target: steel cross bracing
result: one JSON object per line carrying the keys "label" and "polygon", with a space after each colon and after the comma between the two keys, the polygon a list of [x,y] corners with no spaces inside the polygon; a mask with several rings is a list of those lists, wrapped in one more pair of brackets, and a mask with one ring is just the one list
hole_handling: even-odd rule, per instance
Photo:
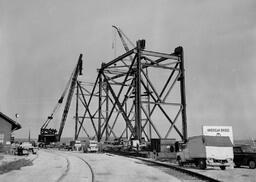
{"label": "steel cross bracing", "polygon": [[177,47],[173,53],[169,54],[145,50],[145,40],[139,40],[134,49],[128,51],[124,54],[107,63],[102,63],[101,67],[98,71],[98,75],[96,80],[90,90],[82,82],[78,82],[77,87],[77,102],[80,101],[83,107],[83,112],[76,115],[77,121],[75,137],[77,139],[82,129],[88,137],[97,138],[98,141],[107,140],[112,137],[122,137],[140,139],[145,138],[149,140],[152,138],[169,138],[173,134],[184,140],[187,140],[187,127],[186,108],[185,85],[184,64],[183,47]]}

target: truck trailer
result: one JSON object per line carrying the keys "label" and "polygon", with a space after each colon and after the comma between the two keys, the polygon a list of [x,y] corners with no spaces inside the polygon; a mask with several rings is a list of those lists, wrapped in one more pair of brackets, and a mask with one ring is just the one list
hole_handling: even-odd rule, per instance
{"label": "truck trailer", "polygon": [[187,163],[192,163],[199,167],[201,169],[205,169],[208,167],[206,166],[220,167],[223,171],[227,167],[232,165],[234,156],[233,151],[233,145],[229,137],[227,136],[207,136],[199,135],[201,136],[196,136],[189,138],[187,142],[184,144],[179,145],[179,150],[177,154],[177,160],[180,166]]}

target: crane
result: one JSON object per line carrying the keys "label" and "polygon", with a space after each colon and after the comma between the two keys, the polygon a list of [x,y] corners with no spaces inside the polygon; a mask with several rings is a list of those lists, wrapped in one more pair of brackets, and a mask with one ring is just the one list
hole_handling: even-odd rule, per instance
{"label": "crane", "polygon": [[[71,76],[61,96],[53,110],[51,114],[44,123],[41,128],[40,133],[38,138],[38,142],[42,142],[44,144],[48,144],[52,142],[55,142],[60,141],[61,137],[65,124],[69,110],[71,104],[72,98],[77,81],[78,75],[82,75],[82,54],[80,54],[77,64],[71,75]],[[47,127],[51,120],[53,119],[54,115],[57,111],[62,103],[67,92],[68,90],[68,94],[66,102],[62,116],[58,134],[56,129],[48,128]]]}
{"label": "crane", "polygon": [[65,106],[62,117],[59,130],[58,134],[58,138],[57,140],[59,141],[61,137],[64,127],[68,113],[70,106],[72,98],[76,84],[77,80],[78,74],[81,75],[82,75],[82,54],[80,54],[78,62],[72,78],[72,80],[69,91]]}
{"label": "crane", "polygon": [[[124,48],[127,53],[129,50],[130,50],[125,40],[126,39],[133,47],[134,48],[135,46],[132,42],[124,33],[120,28],[114,25],[111,26],[114,28],[115,28],[120,38]],[[129,56],[130,58],[131,61],[133,59],[131,55]],[[127,66],[127,65],[123,60],[122,62]]]}
{"label": "crane", "polygon": [[126,43],[124,38],[126,38],[129,43],[134,47],[136,46],[131,42],[133,41],[130,41],[130,40],[124,33],[121,29],[114,25],[111,26],[116,29],[121,40],[125,50],[127,52],[130,50],[127,44],[128,43]]}

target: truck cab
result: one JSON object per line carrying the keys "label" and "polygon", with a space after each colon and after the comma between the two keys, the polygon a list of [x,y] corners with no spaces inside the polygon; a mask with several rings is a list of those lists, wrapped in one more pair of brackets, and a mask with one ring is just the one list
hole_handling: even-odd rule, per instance
{"label": "truck cab", "polygon": [[250,169],[254,169],[256,166],[256,149],[249,145],[238,145],[234,146],[234,162],[236,167],[240,167],[242,165],[249,166]]}

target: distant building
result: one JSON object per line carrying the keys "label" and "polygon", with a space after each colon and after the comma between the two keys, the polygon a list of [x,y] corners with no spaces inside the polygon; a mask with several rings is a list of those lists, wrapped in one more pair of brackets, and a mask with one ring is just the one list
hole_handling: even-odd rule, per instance
{"label": "distant building", "polygon": [[21,128],[21,125],[7,116],[0,112],[0,152],[5,152],[9,151],[11,143],[11,136],[12,132]]}

